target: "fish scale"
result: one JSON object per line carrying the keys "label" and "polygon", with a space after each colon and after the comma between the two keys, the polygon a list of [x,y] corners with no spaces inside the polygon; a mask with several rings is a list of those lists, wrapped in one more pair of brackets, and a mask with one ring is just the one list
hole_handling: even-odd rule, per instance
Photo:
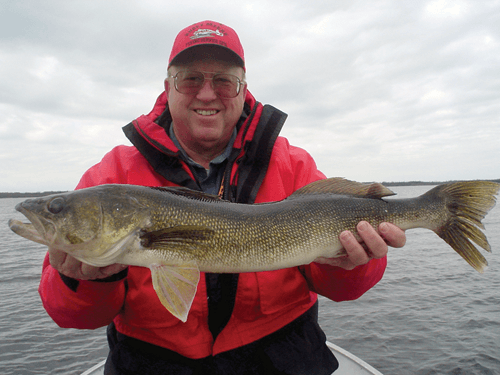
{"label": "fish scale", "polygon": [[394,194],[381,184],[363,184],[338,178],[316,181],[300,189],[283,201],[250,205],[222,201],[217,197],[184,188],[153,188],[130,185],[104,185],[25,201],[16,206],[32,223],[9,220],[10,229],[23,237],[64,251],[85,263],[95,266],[105,266],[116,263],[150,268],[153,286],[162,304],[179,319],[186,321],[194,297],[201,272],[232,273],[268,271],[308,264],[321,257],[331,258],[345,255],[338,237],[343,230],[351,230],[357,237],[356,226],[363,219],[376,227],[382,222],[391,222],[403,229],[426,228],[434,231],[473,267],[481,272],[488,263],[472,242],[486,250],[491,251],[481,221],[494,204],[500,185],[490,181],[467,181],[440,185],[419,197],[404,199],[383,199]]}

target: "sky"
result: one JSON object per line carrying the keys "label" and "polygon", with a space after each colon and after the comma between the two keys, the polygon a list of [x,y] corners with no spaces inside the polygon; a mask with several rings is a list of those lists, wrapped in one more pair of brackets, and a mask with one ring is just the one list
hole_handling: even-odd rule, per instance
{"label": "sky", "polygon": [[73,190],[83,173],[116,145],[130,144],[120,129],[140,115],[149,113],[162,90],[166,66],[174,38],[181,29],[198,21],[211,20],[231,26],[238,32],[245,51],[248,87],[258,101],[275,106],[289,115],[281,134],[294,145],[306,149],[328,177],[343,177],[358,181],[433,181],[500,178],[500,0],[375,0],[371,1],[341,0],[206,1],[114,0],[3,0],[0,6],[0,191],[21,191]]}

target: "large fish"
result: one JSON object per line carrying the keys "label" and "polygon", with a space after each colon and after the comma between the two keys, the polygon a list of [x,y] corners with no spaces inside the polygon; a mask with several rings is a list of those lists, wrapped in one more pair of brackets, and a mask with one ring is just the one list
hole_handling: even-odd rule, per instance
{"label": "large fish", "polygon": [[470,181],[439,185],[421,196],[409,199],[382,199],[394,193],[380,184],[366,185],[338,178],[314,182],[298,190],[288,198],[278,202],[248,205],[227,202],[210,195],[181,188],[157,188],[129,185],[105,185],[23,201],[15,207],[32,222],[30,224],[10,219],[9,226],[14,232],[30,240],[62,250],[83,262],[95,266],[105,266],[117,263],[151,268],[153,286],[161,302],[174,315],[185,322],[197,288],[200,272],[234,273],[273,270],[307,264],[319,257],[337,257],[345,254],[339,241],[339,234],[344,230],[356,231],[356,224],[363,219],[375,226],[384,221],[393,223],[405,230],[418,227],[433,230],[464,258],[473,267],[481,273],[487,262],[471,241],[489,252],[490,247],[484,234],[478,227],[484,229],[481,220],[494,205],[500,184],[486,181]]}

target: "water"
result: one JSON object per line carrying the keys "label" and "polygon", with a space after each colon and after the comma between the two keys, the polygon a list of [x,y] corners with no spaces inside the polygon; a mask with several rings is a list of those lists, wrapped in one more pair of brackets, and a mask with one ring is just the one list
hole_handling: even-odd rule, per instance
{"label": "water", "polygon": [[37,291],[41,272],[41,267],[46,251],[46,247],[23,239],[11,232],[7,225],[9,219],[14,218],[26,221],[25,217],[14,210],[14,205],[24,199],[6,198],[0,200],[0,345],[0,373],[4,375],[41,374],[79,374],[92,365],[107,354],[105,332],[104,328],[96,330],[79,330],[59,328],[45,312]]}
{"label": "water", "polygon": [[[410,230],[407,234],[407,245],[401,249],[392,249],[389,254],[388,267],[383,279],[372,289],[358,300],[350,302],[336,303],[321,297],[320,312],[320,322],[329,340],[357,355],[385,374],[451,374],[500,374],[500,205],[493,209],[483,222],[494,254],[485,254],[490,266],[482,275],[475,271],[434,233],[423,229]],[[390,187],[401,197],[413,197],[421,194],[430,187]]]}
{"label": "water", "polygon": [[[386,375],[425,374],[500,374],[500,205],[493,209],[484,221],[494,254],[486,254],[490,266],[483,275],[476,272],[432,232],[420,229],[408,231],[408,244],[402,249],[390,250],[388,269],[382,281],[358,300],[339,303],[320,298],[320,323],[330,340],[360,357]],[[23,199],[0,199],[0,344],[0,373],[5,375],[14,374],[79,374],[106,356],[107,348],[104,328],[92,331],[59,328],[48,316],[43,308],[37,290],[46,247],[23,239],[10,231],[7,226],[8,218],[24,219],[14,208],[15,204]],[[430,187],[393,187],[400,197],[418,196]]]}

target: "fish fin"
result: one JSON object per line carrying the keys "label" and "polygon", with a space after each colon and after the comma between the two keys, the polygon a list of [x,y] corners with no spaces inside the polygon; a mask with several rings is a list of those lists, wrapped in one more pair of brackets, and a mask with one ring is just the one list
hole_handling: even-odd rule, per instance
{"label": "fish fin", "polygon": [[473,242],[487,251],[491,252],[491,248],[485,235],[479,228],[485,229],[481,221],[486,215],[490,209],[494,207],[496,201],[495,196],[499,192],[500,184],[488,181],[467,181],[461,182],[439,185],[422,196],[432,199],[434,195],[442,198],[445,202],[449,211],[450,216],[446,223],[436,230],[436,233],[444,240],[475,269],[482,273],[484,269],[488,264],[486,260],[483,256],[472,243]]}
{"label": "fish fin", "polygon": [[221,200],[219,196],[202,192],[202,191],[193,190],[185,187],[149,187],[152,189],[167,193],[169,193],[184,197],[186,198],[212,202],[222,202],[225,200]]}
{"label": "fish fin", "polygon": [[184,264],[174,265],[154,264],[150,265],[153,286],[162,305],[173,315],[183,322],[187,321],[188,314],[195,296],[200,276],[200,272],[195,262],[189,262]]}
{"label": "fish fin", "polygon": [[153,231],[141,231],[140,235],[141,245],[146,248],[170,248],[174,245],[185,244],[191,246],[202,241],[206,241],[213,237],[215,232],[212,229],[201,226],[189,225],[181,225]]}
{"label": "fish fin", "polygon": [[387,196],[396,195],[391,190],[379,183],[365,184],[341,178],[330,178],[317,181],[309,184],[294,192],[290,197],[294,197],[303,195],[318,194],[328,194],[347,195],[357,197],[378,199]]}

